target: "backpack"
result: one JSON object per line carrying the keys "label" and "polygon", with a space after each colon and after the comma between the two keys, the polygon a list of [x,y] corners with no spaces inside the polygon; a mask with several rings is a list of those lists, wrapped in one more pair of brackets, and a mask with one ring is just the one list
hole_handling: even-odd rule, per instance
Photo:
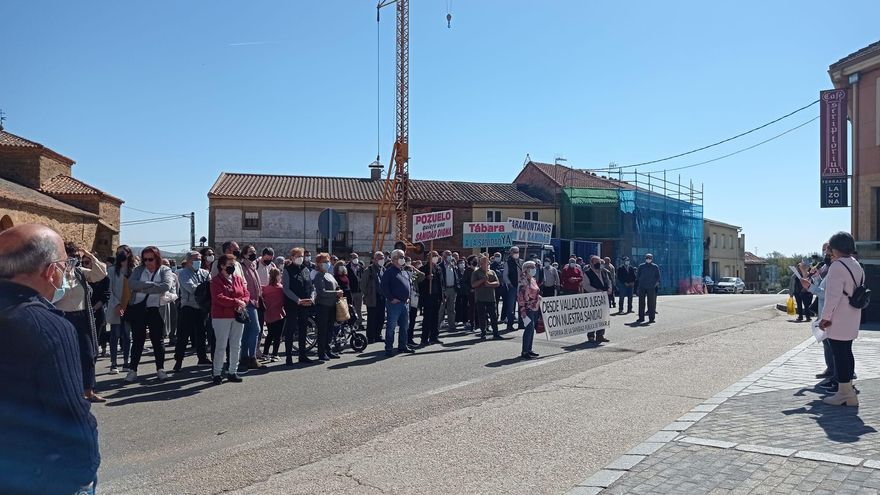
{"label": "backpack", "polygon": [[211,310],[211,299],[210,280],[206,280],[198,285],[194,292],[194,296],[199,306],[202,310],[207,312]]}
{"label": "backpack", "polygon": [[850,274],[856,287],[852,295],[844,294],[848,297],[850,306],[861,310],[867,308],[871,300],[871,291],[864,284],[864,274],[861,283],[857,283],[852,272],[848,266],[841,261],[843,265]]}

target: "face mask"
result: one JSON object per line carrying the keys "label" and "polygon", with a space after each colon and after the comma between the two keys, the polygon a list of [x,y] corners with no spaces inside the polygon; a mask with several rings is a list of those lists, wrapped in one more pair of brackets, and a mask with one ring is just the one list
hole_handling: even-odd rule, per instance
{"label": "face mask", "polygon": [[454,259],[452,256],[448,256],[447,255],[446,260],[448,263],[453,263]]}
{"label": "face mask", "polygon": [[472,262],[471,265],[473,267],[477,267],[478,265],[478,263],[476,262]]}
{"label": "face mask", "polygon": [[829,265],[831,262],[831,256],[829,255],[825,255],[824,259],[824,263],[827,265]]}
{"label": "face mask", "polygon": [[574,261],[569,261],[569,266],[573,268],[576,266],[576,262]]}
{"label": "face mask", "polygon": [[293,261],[294,265],[300,266],[303,262],[303,257],[295,257]]}
{"label": "face mask", "polygon": [[236,250],[232,252],[232,255],[237,259],[241,257],[241,252],[240,250]]}
{"label": "face mask", "polygon": [[630,265],[630,261],[629,260],[625,260],[627,261],[624,261],[624,265],[628,267]]}
{"label": "face mask", "polygon": [[340,275],[347,275],[347,269],[345,267],[341,267],[339,271]]}
{"label": "face mask", "polygon": [[533,277],[536,275],[536,270],[535,268],[531,268],[528,270],[528,274]]}
{"label": "face mask", "polygon": [[459,265],[458,265],[460,269],[464,269],[465,268],[465,264],[463,263],[459,263]]}
{"label": "face mask", "polygon": [[267,266],[271,263],[272,263],[272,260],[265,260],[264,258],[263,263],[266,267]]}
{"label": "face mask", "polygon": [[498,262],[500,262],[500,257],[495,257],[494,256],[493,261],[497,263]]}
{"label": "face mask", "polygon": [[512,259],[517,260],[519,259],[519,254],[517,253],[513,254],[512,255]]}
{"label": "face mask", "polygon": [[[56,288],[51,301],[54,304],[61,300],[64,296],[69,286],[68,280],[63,270],[62,273],[62,285],[60,288]],[[55,270],[58,270],[57,265]],[[52,285],[54,286],[54,282]]]}
{"label": "face mask", "polygon": [[257,257],[256,253],[252,253],[248,255],[248,259],[251,261],[256,261]]}
{"label": "face mask", "polygon": [[599,270],[601,268],[601,264],[597,263],[596,263],[592,265],[592,266],[594,270]]}
{"label": "face mask", "polygon": [[225,272],[230,275],[233,275],[235,272],[235,267],[233,266],[226,266],[225,268]]}
{"label": "face mask", "polygon": [[116,259],[117,263],[122,263],[126,261],[127,260],[127,256],[126,253],[122,252],[123,253],[119,253],[116,255]]}
{"label": "face mask", "polygon": [[193,271],[199,271],[201,268],[201,260],[195,260],[191,262],[191,264]]}
{"label": "face mask", "polygon": [[211,255],[205,257],[206,262],[209,263],[209,264],[214,262],[215,260],[215,256]]}
{"label": "face mask", "polygon": [[647,259],[644,261],[648,264],[652,264],[653,260],[651,259]]}
{"label": "face mask", "polygon": [[406,264],[406,260],[403,258],[399,258],[397,261],[397,265],[400,267],[402,267]]}
{"label": "face mask", "polygon": [[550,262],[545,261],[544,264],[545,269],[546,267],[550,267]]}
{"label": "face mask", "polygon": [[331,267],[330,263],[326,263],[326,261],[323,265],[324,271],[329,271]]}
{"label": "face mask", "polygon": [[306,256],[305,259],[306,262],[311,262],[312,257],[310,256]]}
{"label": "face mask", "polygon": [[437,264],[439,261],[439,257],[436,257],[436,256],[432,258],[432,263]]}

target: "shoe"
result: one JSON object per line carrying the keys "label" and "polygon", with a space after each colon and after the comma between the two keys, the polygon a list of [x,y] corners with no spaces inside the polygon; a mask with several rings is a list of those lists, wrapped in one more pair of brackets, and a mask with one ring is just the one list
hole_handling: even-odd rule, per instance
{"label": "shoe", "polygon": [[236,371],[238,373],[247,373],[250,369],[248,365],[243,363],[241,363],[237,366]]}
{"label": "shoe", "polygon": [[635,322],[635,323],[640,324],[644,323],[644,318],[638,318]]}
{"label": "shoe", "polygon": [[199,359],[199,360],[197,364],[199,366],[212,366],[213,362],[209,359],[205,358],[206,359]]}
{"label": "shoe", "polygon": [[319,360],[317,361],[325,362],[330,360],[329,356],[319,355],[317,359]]}
{"label": "shoe", "polygon": [[393,351],[387,351],[386,349],[385,354],[385,356],[388,357],[393,357],[394,355]]}
{"label": "shoe", "polygon": [[106,349],[102,349],[100,353],[100,357],[102,357],[102,358],[107,356],[107,352]]}
{"label": "shoe", "polygon": [[597,339],[588,337],[588,341],[586,342],[591,343],[595,343]]}
{"label": "shoe", "polygon": [[231,375],[227,375],[227,381],[235,383],[239,383],[243,381],[243,379],[236,374],[229,374]]}
{"label": "shoe", "polygon": [[811,322],[811,318],[809,317],[808,316],[805,320],[805,322]]}
{"label": "shoe", "polygon": [[430,341],[429,340],[430,344],[444,345],[442,341],[438,339],[435,339]]}
{"label": "shoe", "polygon": [[521,354],[521,359],[525,360],[529,360],[533,359],[533,357],[532,355],[528,353]]}
{"label": "shoe", "polygon": [[121,369],[123,371],[130,371],[130,366],[128,363],[124,363]]}
{"label": "shoe", "polygon": [[90,391],[90,392],[84,395],[84,398],[91,403],[104,403],[108,400],[98,395],[92,391]]}
{"label": "shoe", "polygon": [[481,341],[485,341],[486,339],[486,335],[485,333],[481,333],[480,335],[480,339]]}
{"label": "shoe", "polygon": [[815,374],[815,378],[819,379],[831,377],[832,376],[832,372],[830,370],[826,369],[826,370],[819,374]]}
{"label": "shoe", "polygon": [[277,356],[273,355],[270,359],[270,362],[279,362],[280,360],[281,359]]}
{"label": "shoe", "polygon": [[168,379],[167,373],[162,369],[159,370],[157,370],[157,379],[160,381],[164,381]]}
{"label": "shoe", "polygon": [[834,395],[823,399],[824,404],[834,405],[859,406],[859,400],[853,386],[852,382],[848,382],[844,383],[842,381],[839,385],[839,391]]}
{"label": "shoe", "polygon": [[315,361],[315,360],[306,356],[302,356],[298,358],[298,362],[301,363],[311,363]]}
{"label": "shoe", "polygon": [[340,355],[339,355],[335,353],[331,352],[332,353],[328,353],[328,357],[331,359],[340,359]]}
{"label": "shoe", "polygon": [[540,357],[539,356],[539,354],[535,353],[536,352],[529,351],[528,354],[529,355],[534,358]]}
{"label": "shoe", "polygon": [[499,334],[494,334],[492,338],[494,339],[492,340],[507,340],[507,338]]}
{"label": "shoe", "polygon": [[414,354],[417,352],[416,351],[407,347],[403,348],[398,349],[399,354],[400,353]]}
{"label": "shoe", "polygon": [[649,323],[655,323],[655,319],[651,318],[650,320],[649,318]]}
{"label": "shoe", "polygon": [[834,382],[830,382],[823,385],[819,385],[819,388],[823,390],[824,393],[829,393],[833,394],[838,392],[839,388],[839,387],[838,383]]}
{"label": "shoe", "polygon": [[596,338],[596,342],[601,343],[606,343],[611,341],[603,336],[602,337],[598,337]]}
{"label": "shoe", "polygon": [[109,373],[109,374],[114,375],[119,374],[119,370],[115,367],[111,367]]}
{"label": "shoe", "polygon": [[172,369],[172,372],[180,372],[182,367],[182,361],[176,361],[176,362]]}
{"label": "shoe", "polygon": [[288,358],[287,360],[286,358],[285,365],[288,366],[294,366],[294,362],[292,359]]}
{"label": "shoe", "polygon": [[130,370],[127,374],[124,380],[129,383],[134,383],[137,379],[137,372],[134,370]]}
{"label": "shoe", "polygon": [[802,322],[803,320],[803,318],[799,316],[795,321],[798,322]]}
{"label": "shoe", "polygon": [[214,385],[220,385],[222,382],[222,376],[214,376],[212,379],[213,386]]}

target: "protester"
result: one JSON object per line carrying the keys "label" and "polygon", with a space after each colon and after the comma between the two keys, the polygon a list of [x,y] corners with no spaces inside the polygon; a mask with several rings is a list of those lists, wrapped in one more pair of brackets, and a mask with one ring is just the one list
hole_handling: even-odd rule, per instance
{"label": "protester", "polygon": [[265,320],[265,306],[262,294],[262,289],[268,285],[269,281],[269,270],[275,266],[274,259],[275,254],[273,248],[269,247],[265,247],[262,251],[260,258],[256,262],[256,270],[261,290],[261,297],[257,306],[258,324],[260,331],[264,328]]}
{"label": "protester", "polygon": [[[606,276],[603,270],[600,257],[593,255],[590,259],[590,265],[583,280],[583,292],[588,293],[604,292],[607,294],[610,287],[610,281]],[[605,336],[605,328],[600,330],[588,332],[588,342],[602,343],[611,342]]]}
{"label": "protester", "polygon": [[460,279],[456,311],[456,317],[457,321],[464,322],[464,329],[468,331],[477,329],[475,309],[474,290],[471,284],[471,279],[474,272],[478,269],[479,265],[476,255],[469,255],[465,261],[465,266]]}
{"label": "protester", "polygon": [[632,306],[634,287],[636,280],[636,269],[631,266],[630,259],[631,258],[624,256],[622,266],[618,267],[616,276],[618,287],[619,298],[618,305],[618,314],[624,314],[624,301],[628,302],[626,313],[633,313]]}
{"label": "protester", "polygon": [[607,271],[608,281],[609,289],[608,287],[609,295],[609,308],[615,308],[616,306],[614,295],[614,283],[617,278],[617,268],[611,263],[611,258],[606,256],[603,260],[603,268]]}
{"label": "protester", "polygon": [[[107,322],[107,305],[110,299],[109,278],[106,276],[99,281],[95,282],[89,282],[91,293],[90,305],[94,316],[95,326],[97,338],[97,342],[101,349],[100,356],[105,357],[107,353],[107,346],[109,342],[109,334]],[[87,269],[92,269],[91,258],[87,257],[83,257],[81,263],[82,268]],[[106,269],[107,264],[105,261],[104,265]]]}
{"label": "protester", "polygon": [[174,264],[168,259],[162,259],[162,264],[170,269],[172,273],[172,287],[168,292],[168,303],[160,306],[160,314],[165,325],[164,330],[164,336],[169,338],[169,346],[175,346],[177,337],[177,321],[178,315],[177,310],[177,306],[179,298],[179,280],[175,270]]}
{"label": "protester", "polygon": [[553,297],[557,295],[557,291],[561,284],[560,276],[557,269],[552,266],[551,260],[549,257],[544,259],[542,271],[543,275],[541,287],[541,292],[543,297]]}
{"label": "protester", "polygon": [[347,265],[347,269],[351,294],[351,301],[358,321],[362,320],[363,297],[363,293],[360,287],[360,280],[363,273],[363,267],[360,262],[359,257],[357,253],[352,253],[350,262]]}
{"label": "protester", "polygon": [[384,323],[385,313],[385,301],[380,289],[381,279],[384,272],[385,256],[381,251],[377,251],[373,257],[372,263],[364,272],[360,280],[360,286],[364,303],[367,307],[367,320],[366,333],[368,344],[384,340],[380,335]]}
{"label": "protester", "polygon": [[423,307],[422,330],[420,346],[443,343],[439,340],[439,331],[440,309],[443,286],[443,277],[439,262],[440,258],[437,251],[429,251],[428,262],[421,269],[425,276],[419,287],[419,297],[422,302]]}
{"label": "protester", "polygon": [[[832,257],[826,241],[822,247],[823,260],[811,269],[809,277],[801,280],[802,287],[810,291],[815,297],[817,301],[817,316],[821,315],[823,311],[825,302],[825,294],[828,270],[832,262]],[[834,374],[834,358],[830,342],[827,338],[822,341],[824,354],[824,358],[826,366],[824,371],[816,375],[816,379],[824,379],[817,385],[831,392],[837,392],[838,388],[838,382]]]}
{"label": "protester", "polygon": [[419,260],[414,260],[405,267],[405,271],[409,274],[410,278],[411,294],[410,298],[408,336],[407,345],[415,348],[418,344],[414,341],[415,325],[419,309],[422,307],[420,295],[420,287],[426,275],[420,270],[423,263]]}
{"label": "protester", "polygon": [[[801,283],[801,279],[805,274],[800,275],[792,274],[789,281],[789,293],[793,295],[796,303],[797,317],[796,321],[801,322],[805,321],[810,322],[809,305],[807,302],[807,294],[811,303],[812,301],[812,294],[805,290]],[[796,269],[801,272],[802,267],[800,263],[799,263]]]}
{"label": "protester", "polygon": [[[106,265],[84,249],[68,241],[64,246],[68,258],[76,259],[78,266],[74,268],[66,279],[67,289],[64,297],[54,304],[57,309],[64,312],[64,317],[73,324],[75,328],[80,350],[81,375],[83,380],[83,389],[84,397],[91,402],[101,403],[107,401],[94,392],[96,383],[95,376],[95,367],[97,355],[97,333],[95,317],[92,307],[92,299],[91,284],[102,281],[107,275]],[[89,259],[91,268],[82,267],[82,259]]]}
{"label": "protester", "polygon": [[645,304],[647,299],[647,313],[650,323],[655,322],[656,312],[656,305],[657,291],[660,281],[660,270],[653,262],[653,255],[649,253],[645,255],[645,262],[639,266],[636,273],[636,277],[638,289],[638,301],[639,317],[636,323],[643,323],[645,316]]}
{"label": "protester", "polygon": [[532,348],[535,330],[535,326],[540,313],[540,303],[541,299],[539,287],[535,278],[537,271],[534,262],[529,261],[523,264],[519,281],[517,292],[517,302],[519,309],[519,315],[525,325],[523,337],[521,356],[522,359],[530,359],[540,356],[533,352]]}
{"label": "protester", "polygon": [[314,277],[314,287],[316,298],[317,315],[316,319],[317,329],[317,344],[318,360],[325,361],[332,359],[337,359],[341,356],[334,353],[330,346],[330,340],[336,319],[336,308],[337,300],[344,297],[343,291],[339,287],[331,272],[330,254],[320,253],[316,258],[316,269],[317,273]]}
{"label": "protester", "polygon": [[313,362],[307,355],[307,325],[310,309],[315,303],[315,293],[310,270],[305,265],[302,247],[292,248],[290,254],[292,261],[285,268],[282,278],[283,289],[285,296],[285,321],[283,333],[284,337],[286,358],[286,365],[293,366],[292,353],[293,336],[296,332],[298,344],[298,362],[304,364]]}
{"label": "protester", "polygon": [[198,251],[202,257],[202,269],[209,271],[209,274],[215,273],[214,266],[215,258],[215,254],[212,248],[205,247]]}
{"label": "protester", "polygon": [[480,339],[485,340],[488,327],[491,322],[493,334],[493,338],[497,340],[503,340],[498,328],[497,305],[495,302],[495,289],[501,285],[496,273],[489,268],[489,259],[485,256],[480,256],[478,262],[480,267],[473,272],[470,279],[474,292],[474,297],[477,308],[477,326],[480,330]]}
{"label": "protester", "polygon": [[456,329],[456,303],[458,295],[458,289],[460,282],[461,273],[458,269],[457,263],[450,250],[444,250],[439,265],[443,290],[443,295],[441,311],[439,318],[445,319],[446,327],[450,333]]}
{"label": "protester", "polygon": [[241,357],[239,368],[240,372],[256,369],[265,368],[264,364],[257,361],[257,352],[262,330],[260,326],[258,313],[257,309],[260,303],[261,293],[261,287],[257,270],[257,256],[255,247],[247,244],[242,251],[238,261],[250,299],[246,309],[248,316],[247,320],[244,324],[242,340]]}
{"label": "protester", "polygon": [[187,255],[185,265],[178,273],[181,294],[180,303],[178,337],[175,348],[175,364],[172,371],[177,372],[181,370],[188,342],[192,340],[192,345],[196,352],[199,366],[205,366],[213,364],[208,357],[206,345],[207,339],[204,314],[196,295],[196,291],[200,285],[209,283],[210,275],[208,271],[201,268],[202,261],[200,252],[190,251]]}
{"label": "protester", "polygon": [[562,294],[565,295],[576,294],[581,292],[584,277],[582,269],[578,264],[575,257],[571,256],[562,270],[561,277],[561,282]]}
{"label": "protester", "polygon": [[165,349],[164,338],[165,325],[160,313],[160,308],[168,303],[167,293],[173,288],[173,275],[170,268],[161,264],[160,250],[154,246],[149,246],[140,253],[143,264],[135,268],[128,280],[128,285],[131,292],[131,301],[126,311],[125,316],[131,327],[133,339],[130,362],[130,370],[125,379],[128,382],[134,382],[138,376],[137,372],[148,330],[153,350],[157,372],[157,378],[162,381],[168,378],[164,368]]}
{"label": "protester", "polygon": [[409,302],[412,289],[411,284],[411,278],[402,270],[406,263],[404,250],[396,249],[391,254],[392,265],[385,270],[381,280],[381,291],[386,301],[386,308],[387,320],[385,330],[385,357],[393,357],[395,328],[398,330],[398,353],[414,353],[415,351],[408,347],[409,309]]}
{"label": "protester", "polygon": [[90,413],[90,403],[84,399],[79,331],[49,301],[60,301],[69,289],[70,280],[77,280],[74,261],[69,260],[61,236],[45,226],[26,224],[4,230],[0,235],[0,333],[4,337],[0,350],[0,372],[4,383],[0,392],[0,494],[94,494],[97,472],[100,461],[96,418]]}
{"label": "protester", "polygon": [[242,382],[237,366],[240,357],[242,337],[244,330],[244,324],[241,320],[249,318],[247,307],[251,300],[243,278],[235,273],[235,256],[231,254],[225,254],[218,257],[216,261],[217,275],[212,277],[210,285],[212,298],[211,313],[216,342],[214,350],[212,377],[214,385],[222,384],[224,358],[228,346],[228,369],[226,375],[227,380],[231,382]]}
{"label": "protester", "polygon": [[826,404],[837,405],[858,406],[859,400],[852,382],[855,364],[852,349],[853,342],[858,336],[862,310],[850,305],[850,299],[855,293],[857,287],[864,284],[865,272],[853,256],[857,254],[853,237],[847,232],[837,232],[829,241],[831,260],[827,275],[824,305],[819,324],[820,328],[826,331],[834,357],[835,376],[838,381],[838,390],[833,396],[822,399]]}
{"label": "protester", "polygon": [[334,264],[333,275],[340,289],[343,293],[349,305],[352,304],[351,280],[349,276],[349,272],[345,262],[341,260],[339,260]]}
{"label": "protester", "polygon": [[495,252],[492,256],[490,264],[490,269],[493,270],[501,283],[495,292],[496,300],[496,308],[499,302],[501,303],[501,308],[499,322],[502,323],[507,323],[507,301],[506,297],[507,293],[507,288],[505,285],[504,266],[505,264],[502,260],[502,254],[499,252]]}
{"label": "protester", "polygon": [[129,371],[129,358],[131,346],[131,330],[129,324],[123,317],[132,295],[128,286],[128,279],[136,265],[131,249],[128,245],[120,245],[116,251],[114,265],[108,268],[108,274],[110,297],[108,304],[107,320],[110,325],[110,353],[111,361],[110,374],[119,374],[118,355],[121,346],[123,358],[122,371]]}
{"label": "protester", "polygon": [[517,294],[518,286],[521,279],[523,263],[519,259],[519,248],[514,246],[509,249],[509,255],[506,261],[504,275],[502,280],[507,290],[505,298],[506,304],[506,309],[507,331],[513,330],[514,326],[517,322],[516,312]]}
{"label": "protester", "polygon": [[[281,272],[273,266],[269,271],[269,279],[267,284],[262,290],[263,301],[265,306],[265,316],[268,327],[268,335],[265,341],[263,352],[263,356],[270,356],[270,361],[275,362],[279,361],[278,353],[285,323],[285,315],[284,306],[285,302],[284,289],[281,282]],[[271,343],[272,351],[271,356],[269,353]]]}
{"label": "protester", "polygon": [[[221,249],[222,253],[232,255],[236,261],[234,262],[235,274],[244,280],[244,274],[241,266],[238,260],[242,258],[242,253],[237,242],[233,241],[227,241],[222,244]],[[218,273],[218,267],[215,263],[210,271],[211,278],[214,278]]]}

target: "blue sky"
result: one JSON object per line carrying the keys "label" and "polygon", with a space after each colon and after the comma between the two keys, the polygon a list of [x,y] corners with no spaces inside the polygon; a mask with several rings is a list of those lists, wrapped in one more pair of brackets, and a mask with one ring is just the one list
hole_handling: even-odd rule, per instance
{"label": "blue sky", "polygon": [[[377,150],[377,33],[374,0],[270,1],[154,1],[149,2],[4,0],[0,4],[0,35],[5,48],[0,83],[0,107],[7,113],[7,130],[44,144],[76,160],[75,176],[126,200],[127,206],[162,213],[197,212],[197,236],[207,233],[207,192],[221,171],[365,177]],[[528,152],[534,160],[551,161],[560,154],[575,168],[603,167],[613,161],[623,165],[670,155],[722,139],[773,119],[817,99],[819,89],[829,89],[828,64],[878,39],[879,1],[855,0],[833,18],[826,2],[584,1],[452,0],[453,28],[446,27],[447,0],[413,0],[411,8],[411,173],[414,178],[505,182],[515,178]],[[748,250],[798,252],[818,249],[831,232],[849,228],[849,209],[819,209],[817,121],[782,138],[729,159],[682,171],[682,179],[705,184],[705,216],[744,227]],[[393,141],[394,8],[385,9],[380,29],[380,152],[386,164]],[[751,145],[819,115],[817,106],[762,131],[704,152],[643,169],[658,170],[692,164]],[[123,229],[123,241],[138,245],[187,243],[189,223],[182,220]],[[125,208],[122,221],[154,217]]]}

